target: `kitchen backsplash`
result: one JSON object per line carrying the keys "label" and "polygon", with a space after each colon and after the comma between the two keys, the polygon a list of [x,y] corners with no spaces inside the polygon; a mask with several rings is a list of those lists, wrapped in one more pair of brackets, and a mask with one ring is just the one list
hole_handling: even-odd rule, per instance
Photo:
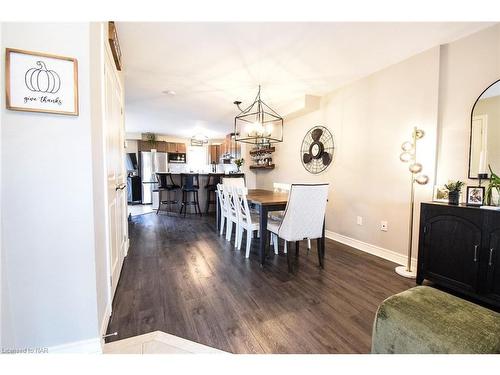
{"label": "kitchen backsplash", "polygon": [[233,172],[237,170],[236,166],[232,164],[219,164],[215,165],[215,172],[212,165],[208,164],[202,167],[194,168],[188,164],[168,163],[169,172],[174,173],[186,173],[190,172],[199,173],[210,173],[214,172],[219,173],[228,173]]}

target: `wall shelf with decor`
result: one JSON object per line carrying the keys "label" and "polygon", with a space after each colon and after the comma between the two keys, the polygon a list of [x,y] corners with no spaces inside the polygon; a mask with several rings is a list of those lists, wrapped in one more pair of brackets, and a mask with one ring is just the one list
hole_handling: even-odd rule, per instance
{"label": "wall shelf with decor", "polygon": [[267,145],[255,148],[249,151],[250,156],[252,161],[252,165],[250,165],[250,169],[274,169],[275,165],[273,163],[272,157],[272,153],[275,152],[275,147],[271,147],[268,143]]}
{"label": "wall shelf with decor", "polygon": [[275,147],[267,147],[269,148],[264,148],[252,150],[249,151],[250,155],[257,155],[267,153],[271,153],[275,152]]}
{"label": "wall shelf with decor", "polygon": [[275,167],[274,163],[269,165],[252,165],[251,164],[250,169],[274,169]]}

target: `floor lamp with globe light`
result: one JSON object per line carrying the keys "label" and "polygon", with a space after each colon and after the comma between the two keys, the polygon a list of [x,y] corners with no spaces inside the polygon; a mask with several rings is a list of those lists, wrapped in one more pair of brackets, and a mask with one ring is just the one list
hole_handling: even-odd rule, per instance
{"label": "floor lamp with globe light", "polygon": [[401,146],[402,152],[400,155],[400,160],[405,163],[410,163],[408,168],[411,176],[410,210],[409,222],[409,226],[407,262],[406,266],[399,266],[394,270],[401,276],[409,278],[416,278],[416,271],[412,270],[411,257],[412,253],[413,233],[414,207],[415,184],[424,185],[428,183],[429,179],[427,175],[419,173],[422,171],[423,167],[421,163],[417,162],[417,142],[424,137],[424,131],[415,127],[412,133],[412,140],[404,142]]}

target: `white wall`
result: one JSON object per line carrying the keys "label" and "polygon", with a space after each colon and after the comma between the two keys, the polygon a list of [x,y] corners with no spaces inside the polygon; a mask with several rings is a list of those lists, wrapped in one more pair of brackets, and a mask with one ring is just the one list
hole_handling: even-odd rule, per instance
{"label": "white wall", "polygon": [[[467,179],[470,126],[470,111],[475,100],[488,85],[500,78],[500,24],[492,27],[444,46],[436,47],[353,83],[322,98],[321,108],[317,111],[284,123],[284,143],[277,145],[277,151],[273,158],[277,166],[275,170],[259,172],[256,177],[257,187],[270,188],[273,182],[328,181],[331,185],[330,200],[327,210],[327,229],[337,234],[366,243],[401,255],[400,260],[404,260],[407,245],[410,177],[405,165],[399,161],[400,144],[409,138],[413,126],[423,127],[427,134],[419,144],[419,160],[424,164],[424,171],[431,179],[426,187],[417,187],[417,202],[431,200],[433,184],[445,182],[449,179]],[[307,130],[316,125],[324,125],[333,132],[337,146],[334,164],[324,173],[316,176],[308,174],[303,168],[299,158],[300,143]],[[389,221],[389,232],[380,231],[380,220]],[[355,224],[358,215],[365,219],[362,227]],[[415,258],[418,238],[414,238],[413,255]],[[418,209],[414,228],[418,228]]]}
{"label": "white wall", "polygon": [[[320,110],[284,123],[284,142],[278,145],[273,159],[277,168],[270,172],[264,171],[257,173],[257,186],[270,189],[273,182],[330,182],[329,202],[327,207],[326,230],[402,254],[406,253],[407,244],[408,202],[410,187],[410,175],[406,164],[399,162],[400,144],[410,138],[413,126],[418,126],[426,130],[426,136],[420,145],[419,160],[424,164],[427,173],[432,174],[435,159],[433,154],[436,141],[437,99],[437,86],[439,62],[439,48],[436,47],[338,90],[323,98]],[[324,125],[333,133],[336,147],[334,164],[324,173],[313,176],[302,167],[299,150],[305,133],[315,125]],[[382,232],[379,225],[382,220],[389,221],[389,232]],[[363,216],[363,226],[356,225],[356,216]],[[418,190],[432,191],[431,185]]]}
{"label": "white wall", "polygon": [[[2,347],[45,347],[97,337],[98,331],[93,210],[90,92],[89,39],[89,24],[83,23],[64,24],[4,23],[2,27],[2,57],[6,47],[45,52],[78,58],[80,113],[78,117],[58,115],[8,111],[2,101],[1,108],[2,133],[1,146],[1,175],[3,276],[8,282],[2,290],[2,317],[11,330],[10,334],[2,334]],[[10,314],[5,318],[5,305],[9,306]],[[3,83],[0,92],[6,90]]]}
{"label": "white wall", "polygon": [[[439,117],[440,128],[438,154],[437,183],[446,183],[449,179],[460,179],[467,182],[468,170],[470,126],[470,118],[473,105],[478,96],[492,83],[500,78],[500,25],[497,25],[442,47],[441,60]],[[470,185],[477,185],[477,180],[469,180]]]}

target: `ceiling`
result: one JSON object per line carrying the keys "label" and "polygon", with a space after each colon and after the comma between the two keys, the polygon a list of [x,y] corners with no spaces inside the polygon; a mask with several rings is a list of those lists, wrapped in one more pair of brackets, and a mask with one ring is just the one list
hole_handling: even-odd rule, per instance
{"label": "ceiling", "polygon": [[[491,23],[162,23],[118,22],[117,27],[123,58],[126,98],[126,132],[152,132],[186,138],[201,132],[212,138],[219,138],[232,130],[234,117],[238,112],[233,103],[237,99],[243,102],[242,106],[249,105],[257,93],[258,85],[262,85],[262,100],[283,116],[303,107],[305,95],[323,95],[341,86],[437,45],[447,43],[491,25]],[[175,95],[161,93],[174,90]]]}

